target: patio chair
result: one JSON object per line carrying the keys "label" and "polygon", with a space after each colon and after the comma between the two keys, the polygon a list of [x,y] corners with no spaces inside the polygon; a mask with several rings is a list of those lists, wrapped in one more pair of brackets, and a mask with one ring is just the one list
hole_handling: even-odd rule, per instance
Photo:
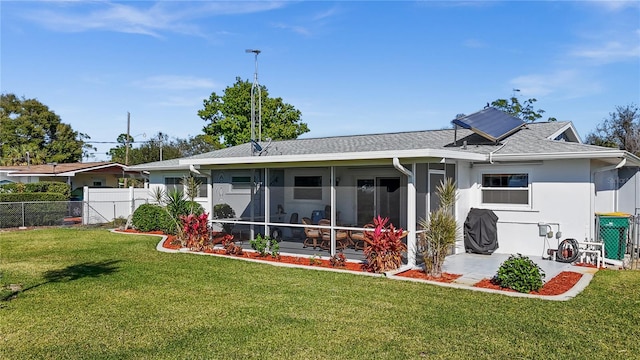
{"label": "patio chair", "polygon": [[319,245],[318,240],[322,238],[322,235],[319,228],[308,227],[312,224],[311,219],[307,217],[303,217],[301,222],[305,225],[304,232],[306,238],[303,243],[303,248],[306,247],[311,246],[315,249]]}
{"label": "patio chair", "polygon": [[[301,228],[293,227],[295,228],[291,228],[291,234],[292,238],[297,239],[301,238],[303,234],[304,233],[302,228]],[[299,224],[298,220],[299,216],[297,212],[295,212],[291,214],[291,215],[289,223],[292,224]]]}
{"label": "patio chair", "polygon": [[[368,245],[368,240],[365,235],[365,230],[353,230],[349,232],[349,236],[352,242],[353,246],[355,250],[364,250]],[[374,224],[367,224],[362,227],[365,229],[374,228]]]}
{"label": "patio chair", "polygon": [[[335,234],[336,244],[336,249],[342,250],[342,249],[346,248],[349,242],[349,236],[347,231],[343,230],[336,230],[336,236]],[[319,228],[322,235],[322,240],[320,244],[320,248],[327,250],[331,250],[331,229],[325,228]],[[318,223],[318,225],[325,226],[331,226],[331,221],[327,219],[321,219]]]}

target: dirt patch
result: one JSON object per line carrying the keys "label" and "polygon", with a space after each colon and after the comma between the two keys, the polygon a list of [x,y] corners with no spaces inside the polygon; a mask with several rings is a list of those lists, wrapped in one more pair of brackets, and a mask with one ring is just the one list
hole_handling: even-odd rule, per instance
{"label": "dirt patch", "polygon": [[450,283],[462,276],[461,274],[457,274],[443,273],[441,277],[434,277],[428,274],[421,270],[416,270],[412,269],[412,270],[405,271],[401,273],[397,274],[397,276],[418,279],[433,281],[439,282]]}

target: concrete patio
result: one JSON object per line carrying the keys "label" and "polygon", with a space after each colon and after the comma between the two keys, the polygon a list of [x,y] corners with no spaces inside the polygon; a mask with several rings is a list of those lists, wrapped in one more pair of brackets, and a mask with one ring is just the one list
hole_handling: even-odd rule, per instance
{"label": "concrete patio", "polygon": [[[466,253],[451,255],[446,257],[443,267],[443,271],[449,273],[463,275],[455,282],[461,284],[472,285],[485,278],[491,278],[496,275],[500,265],[511,255],[507,254],[496,254],[486,255]],[[529,256],[529,258],[541,268],[545,274],[544,281],[548,281],[563,271],[576,271],[576,267],[570,264],[549,260],[545,260],[538,256]]]}

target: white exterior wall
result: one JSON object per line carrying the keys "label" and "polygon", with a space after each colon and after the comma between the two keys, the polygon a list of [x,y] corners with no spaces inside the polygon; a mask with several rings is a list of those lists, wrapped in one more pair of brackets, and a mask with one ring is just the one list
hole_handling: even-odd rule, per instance
{"label": "white exterior wall", "polygon": [[[538,222],[559,224],[562,235],[561,239],[572,238],[579,240],[591,237],[593,216],[591,200],[590,167],[589,160],[569,160],[545,161],[540,164],[503,165],[495,164],[475,165],[472,169],[465,166],[459,166],[459,179],[460,193],[458,218],[463,224],[466,219],[465,210],[471,207],[492,209],[498,217],[498,239],[499,247],[495,252],[512,254],[519,253],[526,255],[541,256],[545,247],[546,237],[539,237]],[[530,186],[530,206],[485,205],[481,203],[481,188],[482,174],[490,172],[499,173],[528,173]],[[548,239],[551,248],[556,248],[558,241],[554,238]],[[551,225],[554,235],[558,230],[558,225]],[[463,187],[468,179],[470,187]],[[467,178],[465,169],[469,169]]]}
{"label": "white exterior wall", "polygon": [[[320,210],[324,211],[326,205],[331,204],[331,193],[330,180],[331,176],[329,168],[323,167],[321,168],[297,168],[285,170],[284,196],[285,202],[285,209],[296,209],[299,214],[299,218],[306,217],[311,217],[311,213],[315,210]],[[295,176],[322,176],[322,200],[308,200],[310,199],[298,200],[294,199],[294,180]]]}
{"label": "white exterior wall", "polygon": [[609,171],[595,172],[593,176],[595,185],[594,199],[595,213],[605,213],[617,211],[617,170],[607,170]]}
{"label": "white exterior wall", "polygon": [[460,235],[455,247],[455,253],[465,253],[463,227],[469,211],[472,207],[478,207],[476,204],[476,196],[477,186],[475,178],[472,174],[472,171],[470,163],[465,161],[458,161],[456,172],[456,181],[458,188],[458,198],[456,202],[456,216],[460,230]]}
{"label": "white exterior wall", "polygon": [[617,211],[633,214],[640,214],[640,168],[625,168],[619,170],[619,182],[621,185],[619,189],[618,199],[618,206]]}
{"label": "white exterior wall", "polygon": [[234,210],[237,217],[241,216],[249,206],[251,194],[251,188],[233,189],[231,182],[232,176],[251,176],[251,170],[214,170],[213,172],[212,201],[212,205],[208,208],[204,208],[212,212],[213,206],[217,204],[221,204],[225,203],[231,206]]}
{"label": "white exterior wall", "polygon": [[[148,192],[153,194],[154,188],[158,187],[164,191],[166,191],[165,180],[166,177],[176,177],[181,178],[190,174],[189,171],[168,171],[164,172],[151,172],[149,176],[149,187]],[[211,213],[212,209],[211,200],[211,192],[212,188],[210,179],[209,178],[207,190],[209,196],[205,197],[198,197],[193,200],[197,202],[203,207],[206,213]],[[206,172],[202,171],[202,175],[196,175],[199,176],[208,176],[208,171]]]}

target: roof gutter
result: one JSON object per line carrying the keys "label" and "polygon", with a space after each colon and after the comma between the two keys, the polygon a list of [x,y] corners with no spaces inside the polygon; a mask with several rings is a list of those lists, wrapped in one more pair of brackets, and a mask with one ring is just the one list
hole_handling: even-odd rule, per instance
{"label": "roof gutter", "polygon": [[245,157],[211,158],[185,159],[179,161],[179,165],[217,165],[250,164],[284,163],[295,162],[328,161],[363,160],[392,159],[395,157],[410,158],[418,158],[431,157],[466,160],[473,161],[483,161],[487,158],[485,154],[471,153],[464,153],[457,151],[430,149],[410,149],[412,150],[388,151],[350,152],[346,153],[341,152],[320,154],[286,155],[277,155]]}
{"label": "roof gutter", "polygon": [[579,159],[577,158],[588,159],[595,159],[618,158],[624,159],[630,164],[621,165],[623,166],[627,165],[640,166],[640,158],[626,151],[618,150],[604,150],[606,151],[582,152],[550,153],[537,153],[515,154],[490,154],[490,161],[521,161],[546,160]]}

